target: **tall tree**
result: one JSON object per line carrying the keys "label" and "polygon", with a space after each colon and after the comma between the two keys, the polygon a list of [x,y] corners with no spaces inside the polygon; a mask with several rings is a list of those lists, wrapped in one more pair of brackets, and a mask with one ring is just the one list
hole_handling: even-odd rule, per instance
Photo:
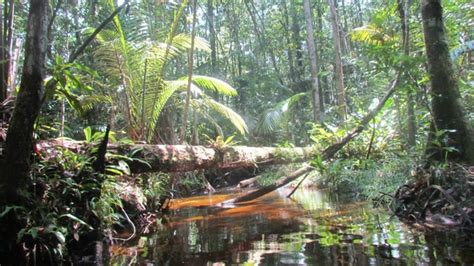
{"label": "tall tree", "polygon": [[[402,33],[402,38],[401,42],[404,54],[408,59],[410,55],[410,45],[409,41],[410,39],[409,30],[408,15],[409,7],[408,3],[404,0],[397,0],[397,6],[400,18],[401,27]],[[414,111],[414,107],[415,103],[412,91],[408,87],[407,96],[407,103],[406,101],[407,109],[407,143],[409,147],[414,147],[416,144],[416,120]],[[410,69],[407,66],[403,75],[403,80],[408,83],[410,73],[409,72]]]}
{"label": "tall tree", "polygon": [[305,16],[306,21],[307,41],[308,50],[310,59],[311,71],[312,96],[313,112],[313,118],[315,122],[320,122],[321,120],[320,92],[320,89],[318,75],[318,65],[316,51],[316,46],[313,33],[313,21],[310,3],[309,4],[309,0],[303,0],[303,5]]}
{"label": "tall tree", "polygon": [[183,118],[182,125],[180,133],[180,142],[185,144],[186,128],[187,128],[188,116],[191,94],[191,88],[193,75],[194,55],[194,46],[196,31],[196,22],[197,4],[197,0],[193,0],[192,5],[192,21],[191,46],[189,50],[188,57],[188,79],[187,86],[186,99],[184,108],[183,113]]}
{"label": "tall tree", "polygon": [[[31,0],[27,26],[25,55],[20,89],[7,134],[5,150],[5,157],[3,163],[0,167],[0,189],[2,189],[0,202],[13,205],[21,206],[24,200],[22,196],[25,194],[25,188],[28,182],[28,173],[30,170],[30,160],[32,152],[32,145],[34,124],[40,110],[41,100],[44,88],[44,79],[47,44],[48,4],[49,0]],[[11,213],[3,218],[8,227],[0,230],[2,237],[2,242],[0,250],[10,253],[7,258],[4,253],[0,254],[0,261],[15,264],[24,264],[23,248],[18,245],[16,240],[18,232],[22,226],[15,215]]]}
{"label": "tall tree", "polygon": [[336,9],[334,0],[328,0],[328,2],[330,9],[332,29],[332,33],[334,49],[335,57],[335,73],[336,89],[338,109],[340,115],[343,120],[345,120],[347,115],[347,110],[345,96],[344,74],[343,71],[342,56],[339,26],[337,10]]}
{"label": "tall tree", "polygon": [[13,63],[12,59],[14,38],[13,37],[14,24],[15,10],[15,4],[13,0],[4,0],[2,5],[0,7],[0,12],[3,16],[3,18],[0,22],[0,69],[1,73],[0,82],[0,103],[7,98],[9,94],[9,91],[13,91],[14,87],[14,82],[12,78],[12,73]]}
{"label": "tall tree", "polygon": [[214,7],[213,0],[208,0],[207,3],[207,14],[208,22],[209,40],[211,52],[211,58],[210,65],[211,73],[212,75],[216,74],[215,72],[218,66],[217,57],[216,35],[214,17]]}
{"label": "tall tree", "polygon": [[26,183],[30,166],[30,159],[32,150],[33,132],[34,124],[40,110],[41,100],[44,90],[45,64],[47,45],[47,35],[49,0],[31,0],[27,28],[25,54],[22,76],[20,85],[20,89],[8,131],[5,150],[6,155],[0,179],[0,183],[6,188],[5,195],[9,201],[16,202],[19,200],[18,191],[22,189]]}
{"label": "tall tree", "polygon": [[301,42],[300,29],[301,27],[299,23],[300,19],[298,16],[297,8],[297,4],[295,0],[290,0],[290,16],[292,20],[291,28],[292,34],[292,45],[295,50],[296,58],[296,65],[294,68],[295,81],[297,82],[301,81],[301,76],[303,73],[303,55],[302,51]]}
{"label": "tall tree", "polygon": [[[450,159],[458,159],[473,164],[474,162],[474,136],[471,128],[465,117],[464,111],[461,102],[461,98],[449,54],[447,39],[443,18],[443,12],[441,0],[421,0],[422,10],[423,28],[425,43],[426,53],[428,61],[428,69],[431,85],[431,96],[432,118],[431,131],[444,132],[443,140],[434,139],[441,134],[430,133],[426,150],[428,158],[437,160],[441,160],[447,157]],[[449,149],[446,148],[455,148],[456,151],[448,153]]]}

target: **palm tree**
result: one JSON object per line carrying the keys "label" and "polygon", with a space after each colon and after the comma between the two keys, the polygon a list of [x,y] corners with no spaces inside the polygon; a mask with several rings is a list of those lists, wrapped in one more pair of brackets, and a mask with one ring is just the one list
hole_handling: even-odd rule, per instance
{"label": "palm tree", "polygon": [[[183,104],[183,94],[178,92],[185,92],[187,83],[186,77],[175,80],[167,80],[165,76],[165,68],[168,62],[186,54],[191,45],[191,36],[184,34],[174,34],[178,17],[176,15],[166,42],[154,41],[143,37],[139,38],[127,38],[122,28],[120,18],[115,18],[114,23],[114,28],[105,30],[96,37],[100,44],[93,53],[97,63],[98,72],[103,75],[112,93],[113,102],[112,113],[117,115],[131,140],[143,140],[152,141],[158,129],[162,129],[159,125],[159,119],[165,107],[169,106],[173,111],[180,111]],[[212,117],[212,112],[217,112],[227,119],[242,134],[247,133],[247,127],[243,119],[230,108],[213,100],[204,93],[209,90],[226,96],[235,96],[238,92],[228,84],[218,79],[204,76],[195,75],[192,79],[192,86],[193,98],[191,104],[192,109],[215,124],[216,120]],[[194,45],[196,50],[210,52],[209,44],[202,38],[196,37]],[[184,6],[180,6],[176,12],[181,15]],[[145,33],[140,33],[141,36],[149,36]]]}

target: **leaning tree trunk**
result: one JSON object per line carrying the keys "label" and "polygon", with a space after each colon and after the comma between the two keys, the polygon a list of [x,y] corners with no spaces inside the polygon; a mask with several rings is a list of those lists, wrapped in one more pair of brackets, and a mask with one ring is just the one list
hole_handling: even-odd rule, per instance
{"label": "leaning tree trunk", "polygon": [[[441,0],[422,0],[422,15],[426,52],[428,60],[428,71],[430,76],[431,86],[431,99],[433,121],[432,122],[432,130],[439,132],[444,131],[441,141],[435,137],[441,135],[431,131],[428,141],[426,152],[427,157],[432,160],[455,159],[474,164],[474,141],[473,133],[465,116],[461,102],[461,98],[453,69],[452,63],[450,59],[442,12]],[[456,151],[448,152],[451,148],[455,148]]]}
{"label": "leaning tree trunk", "polygon": [[[330,159],[349,142],[356,137],[365,129],[368,124],[384,106],[387,101],[396,90],[400,77],[400,73],[398,73],[395,79],[390,83],[386,93],[377,106],[363,117],[358,126],[354,128],[342,139],[328,147],[319,154],[319,158],[323,161]],[[244,194],[235,198],[219,203],[219,205],[222,205],[238,203],[250,201],[269,193],[297,179],[297,178],[314,170],[314,167],[309,165],[305,165],[292,173],[279,179],[274,183]]]}
{"label": "leaning tree trunk", "polygon": [[4,186],[6,199],[11,202],[18,202],[19,197],[18,190],[22,190],[28,179],[28,173],[30,169],[30,161],[32,149],[33,126],[40,110],[41,100],[44,88],[44,83],[45,63],[47,44],[48,8],[48,0],[31,0],[28,22],[26,39],[25,56],[19,94],[16,103],[7,135],[5,151],[5,158],[0,179],[0,184]]}

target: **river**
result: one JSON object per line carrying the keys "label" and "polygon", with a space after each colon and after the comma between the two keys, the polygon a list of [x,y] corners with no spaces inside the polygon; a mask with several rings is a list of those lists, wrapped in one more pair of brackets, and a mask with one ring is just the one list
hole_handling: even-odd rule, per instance
{"label": "river", "polygon": [[283,188],[259,199],[245,204],[220,207],[217,203],[236,196],[229,194],[208,195],[174,200],[171,204],[170,213],[160,219],[153,231],[139,237],[135,241],[112,247],[111,265],[139,264],[144,265],[419,265],[474,264],[474,239],[467,234],[450,232],[433,232],[414,228],[404,224],[395,217],[391,217],[387,210],[373,208],[371,203],[356,201],[312,189],[300,189],[289,199],[285,197],[291,190]]}

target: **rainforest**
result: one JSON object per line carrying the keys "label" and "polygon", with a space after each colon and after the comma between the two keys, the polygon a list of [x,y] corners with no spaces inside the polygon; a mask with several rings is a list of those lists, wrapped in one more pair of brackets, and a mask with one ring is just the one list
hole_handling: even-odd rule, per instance
{"label": "rainforest", "polygon": [[474,264],[474,4],[467,0],[174,0],[2,0],[0,10],[0,265],[415,265]]}

